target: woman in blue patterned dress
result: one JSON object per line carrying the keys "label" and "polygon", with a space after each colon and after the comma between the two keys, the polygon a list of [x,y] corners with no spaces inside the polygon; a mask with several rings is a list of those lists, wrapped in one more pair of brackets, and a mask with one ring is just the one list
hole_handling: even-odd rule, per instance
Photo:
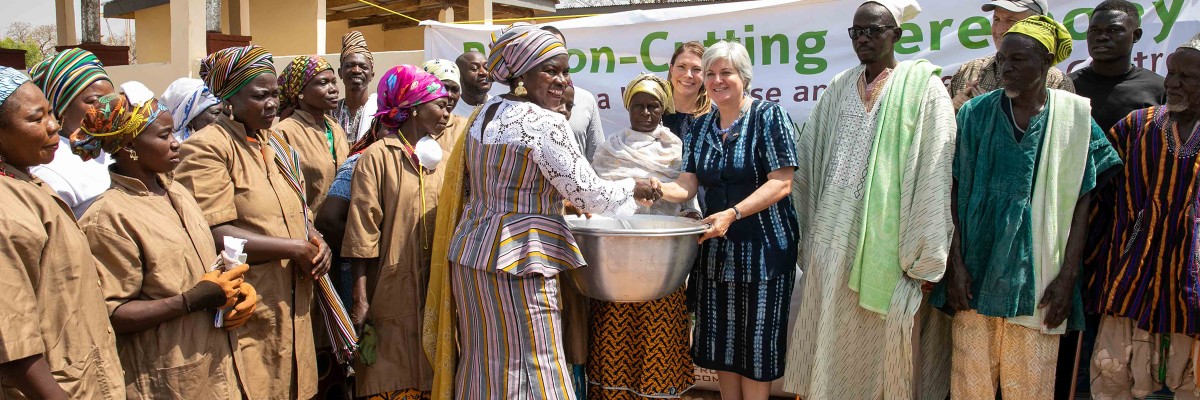
{"label": "woman in blue patterned dress", "polygon": [[704,85],[717,108],[697,120],[685,141],[683,172],[675,182],[662,184],[663,200],[680,202],[704,188],[704,221],[713,225],[701,238],[701,249],[693,272],[697,305],[692,354],[696,366],[717,370],[723,399],[768,399],[771,381],[783,376],[790,298],[794,283],[799,224],[788,197],[797,160],[794,148],[796,132],[789,115],[777,104],[747,97],[752,74],[751,63],[745,48],[737,42],[720,42],[707,49],[702,58]]}

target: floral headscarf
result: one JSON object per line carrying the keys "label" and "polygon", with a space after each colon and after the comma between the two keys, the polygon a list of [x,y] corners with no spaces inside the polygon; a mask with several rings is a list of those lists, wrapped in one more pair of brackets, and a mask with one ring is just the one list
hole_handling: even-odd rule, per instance
{"label": "floral headscarf", "polygon": [[296,108],[299,104],[299,96],[307,83],[320,73],[326,70],[333,70],[332,65],[322,57],[302,55],[296,57],[283,69],[278,78],[280,93],[281,108]]}
{"label": "floral headscarf", "polygon": [[389,69],[380,80],[377,92],[378,112],[373,116],[378,117],[379,122],[391,128],[398,128],[400,124],[411,116],[413,107],[444,97],[449,97],[441,81],[435,76],[413,65],[401,65]]}
{"label": "floral headscarf", "polygon": [[128,144],[139,135],[164,112],[169,112],[166,106],[153,97],[135,104],[124,93],[113,93],[99,98],[96,103],[88,108],[79,129],[70,135],[72,152],[86,161],[99,157],[101,151],[111,154]]}

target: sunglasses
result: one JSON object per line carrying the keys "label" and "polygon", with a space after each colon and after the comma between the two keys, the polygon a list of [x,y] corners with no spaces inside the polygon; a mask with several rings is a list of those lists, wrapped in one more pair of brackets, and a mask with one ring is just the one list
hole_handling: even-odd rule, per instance
{"label": "sunglasses", "polygon": [[864,35],[871,39],[877,38],[884,32],[897,28],[896,26],[888,25],[877,26],[861,27],[852,27],[847,29],[850,39],[855,40]]}

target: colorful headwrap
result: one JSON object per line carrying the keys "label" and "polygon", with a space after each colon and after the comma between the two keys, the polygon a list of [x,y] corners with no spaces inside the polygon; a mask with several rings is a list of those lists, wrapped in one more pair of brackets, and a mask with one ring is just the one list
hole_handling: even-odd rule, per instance
{"label": "colorful headwrap", "polygon": [[567,50],[561,41],[553,34],[528,23],[517,23],[492,33],[487,63],[487,67],[494,81],[507,85],[510,79],[524,74],[534,67],[555,56],[567,54]]}
{"label": "colorful headwrap", "polygon": [[86,88],[95,82],[101,80],[111,81],[101,63],[93,53],[77,48],[72,48],[59,53],[54,56],[35,65],[29,70],[34,83],[42,89],[53,108],[55,116],[61,117],[70,103]]}
{"label": "colorful headwrap", "polygon": [[8,67],[0,66],[0,106],[22,85],[30,80],[26,75],[15,69]]}
{"label": "colorful headwrap", "polygon": [[401,65],[389,69],[380,80],[377,92],[378,111],[374,116],[379,118],[380,122],[391,128],[398,128],[401,123],[410,117],[412,108],[424,103],[448,96],[441,82],[437,77],[411,65]]}
{"label": "colorful headwrap", "polygon": [[1017,33],[1030,36],[1045,46],[1048,51],[1054,56],[1053,64],[1058,64],[1070,56],[1072,48],[1072,39],[1065,26],[1049,17],[1041,15],[1036,15],[1024,19],[1014,24],[1004,35]]}
{"label": "colorful headwrap", "polygon": [[674,113],[673,99],[669,82],[653,74],[645,73],[640,73],[637,77],[626,86],[623,101],[626,108],[628,110],[634,95],[638,93],[646,93],[653,96],[662,102],[664,109],[664,113]]}
{"label": "colorful headwrap", "polygon": [[243,87],[259,75],[267,73],[276,74],[272,59],[272,55],[260,46],[251,45],[243,47],[226,48],[209,55],[201,62],[199,74],[215,96],[224,101],[236,93]]}
{"label": "colorful headwrap", "polygon": [[1190,39],[1190,40],[1179,46],[1179,49],[1187,48],[1195,50],[1200,51],[1200,33],[1198,33]]}
{"label": "colorful headwrap", "polygon": [[285,108],[296,108],[300,102],[298,98],[306,84],[320,73],[326,70],[333,70],[332,65],[322,57],[316,56],[301,55],[294,58],[283,70],[279,76],[280,98],[281,106]]}
{"label": "colorful headwrap", "polygon": [[164,112],[168,111],[165,105],[161,104],[145,86],[135,81],[121,86],[125,93],[114,93],[101,97],[94,105],[89,107],[82,121],[80,128],[71,134],[70,140],[73,153],[85,161],[98,157],[102,151],[112,154],[129,143],[140,134]]}
{"label": "colorful headwrap", "polygon": [[[220,103],[220,100],[216,98],[201,80],[192,78],[181,78],[171,83],[162,96],[162,103],[168,108],[172,115],[174,124],[174,131],[178,133],[187,131],[187,126],[191,120],[212,106]],[[182,135],[185,137],[190,135]]]}
{"label": "colorful headwrap", "polygon": [[458,67],[454,62],[443,59],[432,59],[422,64],[422,69],[427,72],[444,81],[449,80],[461,85],[461,75]]}
{"label": "colorful headwrap", "polygon": [[344,58],[351,54],[363,54],[369,61],[373,62],[373,55],[369,50],[365,38],[361,32],[357,31],[351,31],[342,36],[342,46],[341,57]]}

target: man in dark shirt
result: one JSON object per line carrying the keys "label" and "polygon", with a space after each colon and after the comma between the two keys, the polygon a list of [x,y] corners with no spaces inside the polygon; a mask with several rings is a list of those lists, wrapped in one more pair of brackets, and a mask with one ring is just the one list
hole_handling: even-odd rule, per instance
{"label": "man in dark shirt", "polygon": [[[1101,128],[1107,131],[1132,111],[1165,103],[1164,77],[1131,64],[1133,44],[1140,40],[1143,33],[1137,8],[1127,0],[1105,0],[1095,8],[1086,34],[1089,53],[1092,59],[1091,65],[1070,74],[1076,93],[1091,100],[1091,116]],[[1079,392],[1090,393],[1090,365],[1087,361],[1092,354],[1100,320],[1100,315],[1087,315],[1081,350],[1076,354],[1077,335],[1065,336],[1060,348],[1056,398],[1066,398],[1074,394],[1069,393],[1071,379],[1076,378]],[[1103,240],[1104,234],[1110,229],[1114,211],[1113,196],[1096,196],[1089,214],[1089,230],[1082,282],[1089,282],[1092,272],[1098,268],[1107,245]],[[1081,361],[1077,372],[1072,367],[1077,359]],[[1098,193],[1106,193],[1112,188],[1099,188]]]}
{"label": "man in dark shirt", "polygon": [[1126,0],[1105,0],[1095,8],[1086,34],[1089,53],[1092,59],[1091,65],[1074,72],[1069,75],[1074,84],[1076,93],[1091,99],[1092,116],[1101,128],[1107,131],[1131,111],[1162,104],[1165,98],[1164,78],[1151,71],[1131,64],[1133,44],[1141,39],[1140,17],[1135,6]]}

